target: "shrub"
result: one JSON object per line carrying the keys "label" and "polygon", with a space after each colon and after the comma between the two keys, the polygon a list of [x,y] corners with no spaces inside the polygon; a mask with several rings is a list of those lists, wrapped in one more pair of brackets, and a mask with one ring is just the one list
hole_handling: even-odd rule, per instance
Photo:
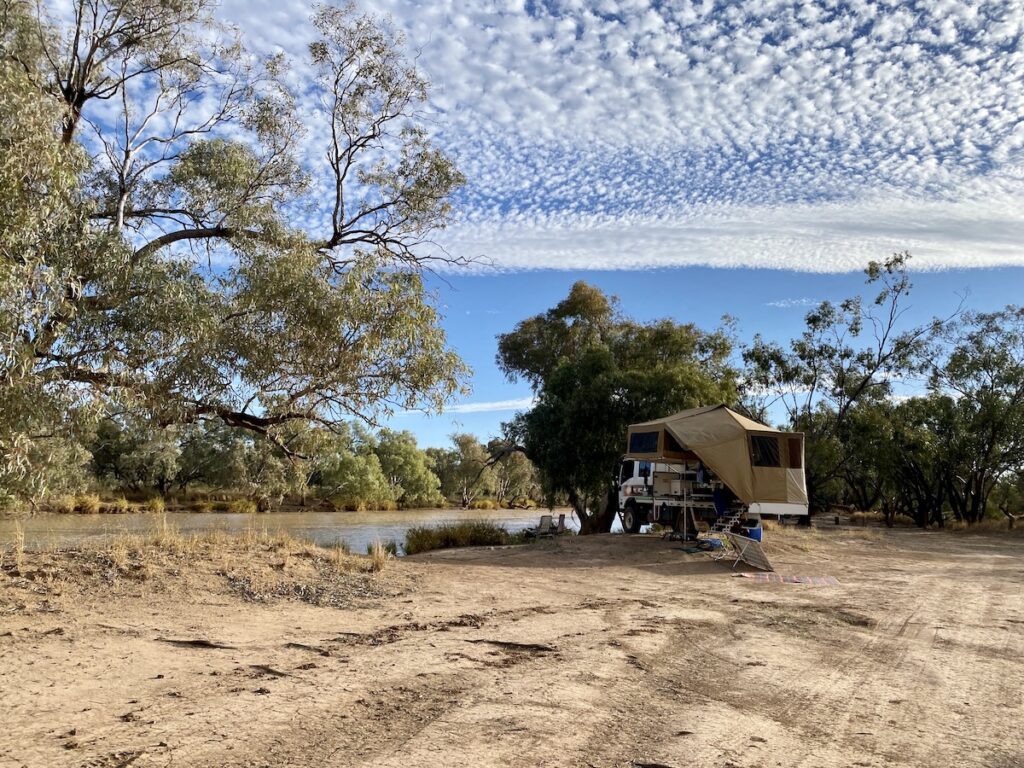
{"label": "shrub", "polygon": [[157,496],[152,498],[147,502],[147,506],[150,511],[159,514],[163,514],[166,510],[166,501],[161,497]]}
{"label": "shrub", "polygon": [[[256,514],[257,510],[257,503],[250,499],[240,499],[229,502],[224,511],[235,513]],[[216,508],[221,510],[215,505]]]}
{"label": "shrub", "polygon": [[76,503],[77,508],[81,513],[94,515],[99,513],[102,505],[100,497],[95,494],[85,494],[77,496]]}
{"label": "shrub", "polygon": [[113,501],[111,505],[111,511],[118,514],[124,514],[131,511],[131,506],[127,499],[123,496],[121,496]]}
{"label": "shrub", "polygon": [[470,509],[477,510],[495,510],[500,508],[496,500],[490,499],[477,499],[470,503]]}
{"label": "shrub", "polygon": [[75,497],[70,495],[63,495],[51,502],[52,507],[55,512],[63,514],[70,514],[75,512],[77,505],[77,501]]}
{"label": "shrub", "polygon": [[406,533],[405,550],[406,554],[411,555],[431,550],[475,546],[496,546],[523,542],[523,536],[510,534],[502,527],[487,521],[470,521],[457,523],[449,523],[434,527],[419,526],[410,528]]}

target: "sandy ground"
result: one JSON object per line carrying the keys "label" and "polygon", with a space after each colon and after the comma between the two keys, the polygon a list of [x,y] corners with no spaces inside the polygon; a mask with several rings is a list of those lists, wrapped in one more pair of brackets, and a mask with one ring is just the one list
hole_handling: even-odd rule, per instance
{"label": "sandy ground", "polygon": [[[8,563],[0,579],[0,765],[7,766],[812,766],[1024,766],[1024,541],[985,536],[857,530],[775,535],[769,549],[779,573],[836,576],[840,587],[756,583],[732,576],[728,566],[654,537],[570,537],[529,547],[435,553],[394,563],[382,574],[363,574],[310,594],[279,580],[262,592],[231,570],[164,564],[137,578],[104,575],[94,562],[63,555],[30,556],[17,574]],[[299,555],[266,566],[284,574],[304,566]],[[175,644],[167,640],[203,640],[225,648]]]}

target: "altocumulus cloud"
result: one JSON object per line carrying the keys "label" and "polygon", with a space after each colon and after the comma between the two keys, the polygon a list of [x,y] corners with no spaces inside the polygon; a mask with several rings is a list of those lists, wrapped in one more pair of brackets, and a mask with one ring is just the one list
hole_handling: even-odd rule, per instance
{"label": "altocumulus cloud", "polygon": [[[372,10],[391,14],[433,82],[438,140],[454,154],[471,181],[458,200],[461,220],[438,239],[454,254],[488,257],[502,269],[581,268],[627,269],[694,264],[841,271],[861,269],[866,260],[909,248],[922,268],[1024,264],[1024,1],[990,2],[776,2],[740,3],[633,0],[458,0],[375,0]],[[263,52],[284,50],[300,63],[304,58],[311,4],[298,0],[227,0],[221,11]]]}

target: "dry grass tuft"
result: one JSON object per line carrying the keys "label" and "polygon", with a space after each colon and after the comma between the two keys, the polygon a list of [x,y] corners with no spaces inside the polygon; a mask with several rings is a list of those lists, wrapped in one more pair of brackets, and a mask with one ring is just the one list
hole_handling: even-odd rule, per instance
{"label": "dry grass tuft", "polygon": [[122,572],[128,569],[130,562],[130,556],[133,549],[137,549],[137,540],[133,537],[124,535],[115,537],[111,542],[107,553],[112,565]]}
{"label": "dry grass tuft", "polygon": [[13,551],[14,563],[16,568],[19,573],[22,571],[24,562],[25,532],[20,522],[16,522],[14,534]]}
{"label": "dry grass tuft", "polygon": [[369,555],[370,559],[370,571],[374,573],[383,571],[387,565],[390,558],[390,555],[380,540],[376,540],[371,547]]}
{"label": "dry grass tuft", "polygon": [[96,494],[82,494],[77,497],[76,504],[78,511],[84,514],[94,515],[99,513],[102,505],[100,497]]}
{"label": "dry grass tuft", "polygon": [[62,514],[71,514],[75,512],[77,505],[77,501],[74,495],[63,495],[51,501],[51,505],[54,512]]}
{"label": "dry grass tuft", "polygon": [[166,510],[166,503],[163,497],[157,496],[148,500],[147,507],[151,512],[158,514],[164,514]]}

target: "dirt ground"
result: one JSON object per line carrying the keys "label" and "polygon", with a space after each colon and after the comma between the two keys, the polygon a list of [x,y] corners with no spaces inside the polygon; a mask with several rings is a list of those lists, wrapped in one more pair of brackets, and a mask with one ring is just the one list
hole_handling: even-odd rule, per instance
{"label": "dirt ground", "polygon": [[253,575],[168,564],[137,578],[104,576],[96,561],[67,555],[28,555],[20,570],[7,565],[0,578],[0,766],[675,766],[985,766],[992,768],[1024,767],[1024,540],[910,531],[769,532],[768,550],[779,573],[836,576],[841,586],[766,584],[732,576],[729,566],[653,536],[568,537],[527,547],[440,552],[394,562],[381,574],[361,574],[331,588],[304,591],[279,577],[304,566],[299,555],[268,563],[280,576],[261,592]]}

